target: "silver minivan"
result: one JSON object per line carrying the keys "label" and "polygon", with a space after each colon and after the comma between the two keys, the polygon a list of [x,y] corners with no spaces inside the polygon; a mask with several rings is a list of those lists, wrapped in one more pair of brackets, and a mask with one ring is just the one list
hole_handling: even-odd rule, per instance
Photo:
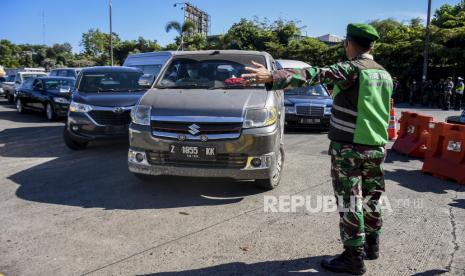
{"label": "silver minivan", "polygon": [[142,179],[147,175],[172,175],[198,177],[220,177],[253,180],[260,186],[271,190],[279,184],[284,160],[283,138],[284,118],[283,91],[270,91],[263,85],[248,85],[241,75],[246,73],[245,66],[251,66],[252,61],[262,64],[270,70],[276,70],[276,63],[270,55],[264,52],[227,50],[215,51],[175,52],[171,57],[158,76],[151,90],[147,91],[132,111],[132,122],[130,126],[130,147],[128,155],[129,170]]}

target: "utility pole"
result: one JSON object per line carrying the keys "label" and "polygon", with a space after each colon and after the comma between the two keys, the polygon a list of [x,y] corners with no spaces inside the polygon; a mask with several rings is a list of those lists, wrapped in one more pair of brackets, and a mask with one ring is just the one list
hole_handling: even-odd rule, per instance
{"label": "utility pole", "polygon": [[[182,5],[180,9],[184,11],[183,21],[181,25],[181,32],[180,36],[181,40],[181,44],[180,47],[182,52],[184,49],[184,35],[182,29],[183,24],[187,21],[185,20],[186,16],[186,6],[189,4],[186,2],[178,2],[174,4],[173,7],[177,7],[178,5]],[[179,51],[179,46],[178,49]]]}
{"label": "utility pole", "polygon": [[424,49],[424,54],[423,69],[422,78],[423,82],[425,82],[427,78],[428,70],[428,61],[430,37],[430,30],[431,16],[431,12],[432,0],[428,0],[428,8],[427,21],[425,38]]}
{"label": "utility pole", "polygon": [[42,14],[42,43],[43,45],[47,44],[45,42],[45,14],[43,9]]}
{"label": "utility pole", "polygon": [[109,17],[110,25],[109,23],[110,29],[110,52],[111,66],[114,66],[113,51],[112,31],[112,0],[110,0],[109,3]]}

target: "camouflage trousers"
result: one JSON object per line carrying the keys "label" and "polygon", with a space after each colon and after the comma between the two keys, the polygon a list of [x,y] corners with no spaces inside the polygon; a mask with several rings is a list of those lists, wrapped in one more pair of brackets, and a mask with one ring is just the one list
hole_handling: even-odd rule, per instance
{"label": "camouflage trousers", "polygon": [[385,158],[385,151],[384,147],[377,147],[331,142],[329,153],[331,156],[331,173],[334,191],[338,203],[340,218],[340,233],[342,242],[346,246],[363,246],[365,239],[365,234],[370,235],[379,235],[382,225],[382,216],[379,203],[380,198],[385,189],[384,174],[382,166]]}

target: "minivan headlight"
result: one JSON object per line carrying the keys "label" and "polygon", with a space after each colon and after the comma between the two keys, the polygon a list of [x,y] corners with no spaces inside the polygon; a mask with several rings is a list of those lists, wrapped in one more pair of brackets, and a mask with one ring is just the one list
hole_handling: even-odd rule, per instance
{"label": "minivan headlight", "polygon": [[253,128],[264,127],[272,125],[277,121],[278,113],[276,107],[270,107],[268,108],[252,109],[248,109],[246,112],[243,128]]}
{"label": "minivan headlight", "polygon": [[131,115],[132,121],[134,124],[145,125],[150,125],[150,120],[151,108],[150,106],[140,105],[136,105],[131,111]]}
{"label": "minivan headlight", "polygon": [[88,112],[92,110],[92,107],[90,105],[74,102],[72,101],[70,104],[69,110],[72,112],[79,112],[84,113]]}

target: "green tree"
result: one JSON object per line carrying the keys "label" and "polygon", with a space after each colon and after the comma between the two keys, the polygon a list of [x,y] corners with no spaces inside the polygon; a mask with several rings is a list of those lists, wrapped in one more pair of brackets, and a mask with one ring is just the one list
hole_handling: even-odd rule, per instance
{"label": "green tree", "polygon": [[181,50],[184,50],[184,39],[185,37],[193,34],[195,30],[196,25],[191,21],[186,21],[182,24],[177,21],[171,21],[166,24],[165,29],[167,33],[171,31],[171,30],[175,30],[178,34],[180,38],[180,42],[179,40]]}
{"label": "green tree", "polygon": [[[110,35],[102,32],[98,29],[89,29],[87,32],[82,34],[81,46],[83,46],[85,54],[89,56],[92,56],[98,65],[106,65],[110,64],[109,54],[110,48]],[[121,42],[119,37],[116,33],[112,33],[112,37],[114,48]]]}

